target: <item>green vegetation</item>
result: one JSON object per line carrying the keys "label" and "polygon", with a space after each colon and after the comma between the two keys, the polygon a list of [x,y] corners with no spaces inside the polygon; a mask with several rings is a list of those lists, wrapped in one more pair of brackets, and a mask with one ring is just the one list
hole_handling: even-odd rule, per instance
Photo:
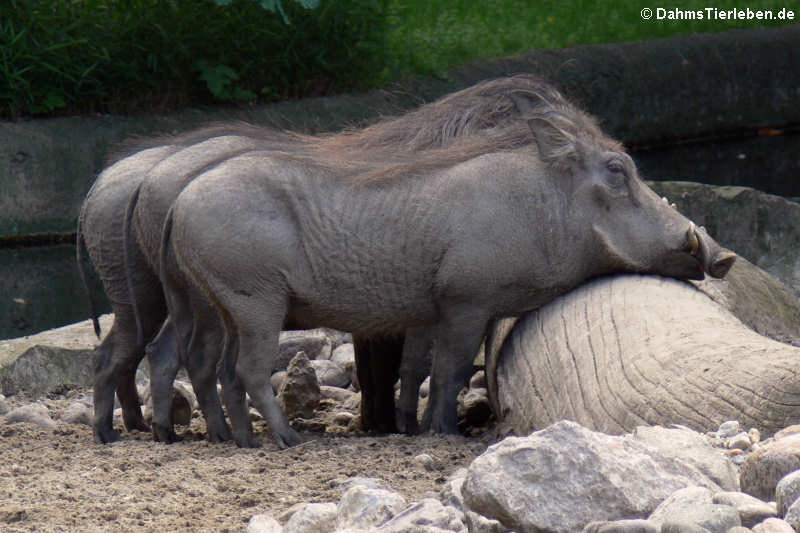
{"label": "green vegetation", "polygon": [[[780,2],[757,0],[742,2],[738,0],[716,0],[712,2],[677,0],[659,3],[646,0],[563,1],[559,0],[393,0],[390,19],[394,27],[389,37],[391,53],[405,73],[437,73],[456,65],[487,58],[518,54],[536,48],[562,48],[577,45],[643,40],[705,32],[717,32],[737,28],[751,28],[800,22],[800,6],[796,1]],[[794,11],[794,20],[758,21],[754,15],[752,20],[722,20],[720,12],[748,7],[752,10],[772,10],[776,18],[783,7]],[[657,6],[685,11],[702,11],[703,20],[658,20]],[[644,21],[641,14],[644,8],[651,8],[653,18]],[[719,10],[710,16],[704,9],[711,6]],[[686,17],[697,16],[685,12]]]}
{"label": "green vegetation", "polygon": [[[0,117],[41,116],[81,112],[125,112],[170,110],[192,103],[267,101],[369,87],[410,75],[436,75],[453,66],[491,57],[514,54],[541,47],[561,48],[578,44],[625,41],[798,22],[800,8],[794,7],[795,21],[723,20],[703,12],[705,20],[658,20],[654,4],[652,20],[642,20],[643,0],[561,2],[550,0],[0,0]],[[702,10],[707,4],[676,0],[668,8]],[[749,9],[772,9],[776,14],[783,6],[760,0],[752,1]],[[720,11],[742,7],[738,0],[719,0],[713,5]]]}
{"label": "green vegetation", "polygon": [[386,0],[322,0],[314,10],[305,7],[310,1],[273,0],[1,0],[0,5],[0,116],[12,117],[60,112],[125,112],[141,110],[163,110],[218,100],[238,101],[265,100],[327,93],[360,85],[360,80],[370,80],[384,66]]}

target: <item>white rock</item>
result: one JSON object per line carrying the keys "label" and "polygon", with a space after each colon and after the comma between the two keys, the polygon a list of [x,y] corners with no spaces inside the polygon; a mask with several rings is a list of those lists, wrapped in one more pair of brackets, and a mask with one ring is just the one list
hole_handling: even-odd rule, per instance
{"label": "white rock", "polygon": [[321,385],[320,388],[321,398],[332,400],[344,404],[358,393],[338,387],[334,387],[325,385]]}
{"label": "white rock", "polygon": [[665,528],[674,530],[679,525],[699,526],[713,533],[725,533],[732,528],[741,526],[741,520],[735,507],[727,505],[714,504],[711,491],[703,487],[689,487],[677,491],[661,504],[649,517],[648,521],[661,526],[661,531],[665,531]]}
{"label": "white rock", "polygon": [[355,360],[354,345],[351,343],[345,343],[333,350],[330,360],[338,364],[344,368],[348,369],[355,364]]}
{"label": "white rock", "polygon": [[294,512],[286,523],[283,529],[283,533],[330,533],[334,531],[336,523],[337,511],[337,505],[334,503],[306,503],[300,505],[298,509]]}
{"label": "white rock", "polygon": [[437,470],[441,468],[441,464],[439,460],[433,456],[427,453],[423,453],[414,457],[414,462],[421,466],[428,471],[433,471]]}
{"label": "white rock", "polygon": [[633,438],[649,446],[658,449],[661,454],[679,459],[692,465],[719,485],[724,489],[730,491],[739,491],[739,478],[738,471],[729,458],[720,450],[710,445],[704,435],[682,426],[675,426],[668,428],[660,426],[637,426],[632,434]]}
{"label": "white rock", "polygon": [[248,522],[245,533],[283,533],[283,528],[278,521],[273,518],[269,513],[254,515]]}
{"label": "white rock", "polygon": [[64,422],[73,424],[92,425],[93,413],[92,407],[81,401],[74,401],[62,412],[60,419]]}
{"label": "white rock", "polygon": [[350,384],[350,376],[341,365],[333,361],[327,360],[311,360],[310,364],[315,371],[320,385],[325,385],[334,387],[345,388]]}
{"label": "white rock", "polygon": [[591,431],[574,422],[562,421],[524,438],[510,437],[492,446],[471,464],[462,490],[466,504],[469,509],[489,518],[500,520],[505,527],[519,531],[556,530],[576,530],[593,521],[612,520],[647,516],[663,500],[678,489],[687,486],[698,485],[719,491],[718,485],[691,465],[666,455],[631,438],[605,435]]}
{"label": "white rock", "polygon": [[780,516],[785,516],[790,507],[797,501],[800,496],[800,469],[783,476],[776,486],[775,492],[776,498],[777,511]]}
{"label": "white rock", "polygon": [[796,533],[794,528],[790,524],[783,520],[776,518],[769,518],[758,524],[751,529],[755,533]]}
{"label": "white rock", "polygon": [[745,451],[749,450],[752,444],[749,434],[745,432],[741,432],[729,438],[726,444],[728,449],[739,449]]}
{"label": "white rock", "polygon": [[427,498],[408,507],[376,530],[382,533],[428,533],[461,532],[466,533],[467,529],[463,519],[463,513],[453,507],[445,506],[437,499]]}
{"label": "white rock", "polygon": [[738,421],[732,420],[721,423],[717,431],[717,436],[724,439],[732,437],[740,432],[740,425]]}
{"label": "white rock", "polygon": [[33,403],[18,407],[12,410],[4,417],[7,424],[20,422],[31,423],[49,429],[53,429],[57,426],[50,416],[47,408],[43,405],[37,403]]}
{"label": "white rock", "polygon": [[344,528],[351,527],[365,529],[379,526],[388,521],[407,506],[405,499],[400,494],[384,489],[367,488],[359,484],[350,488],[344,493],[338,505],[337,528]]}
{"label": "white rock", "polygon": [[777,516],[777,507],[775,502],[764,502],[747,494],[740,492],[720,492],[713,495],[713,503],[720,504],[729,505],[735,508],[739,514],[743,527],[750,528],[768,518]]}
{"label": "white rock", "polygon": [[713,504],[713,492],[706,487],[692,486],[674,491],[669,497],[659,504],[657,508],[649,515],[648,520],[659,526],[677,509],[682,509],[687,507]]}

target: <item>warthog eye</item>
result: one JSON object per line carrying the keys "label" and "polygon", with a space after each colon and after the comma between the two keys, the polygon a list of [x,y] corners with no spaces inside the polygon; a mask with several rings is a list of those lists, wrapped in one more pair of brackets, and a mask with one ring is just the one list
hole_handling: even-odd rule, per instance
{"label": "warthog eye", "polygon": [[617,159],[613,159],[608,161],[606,166],[609,171],[615,174],[625,174],[625,167],[622,161]]}
{"label": "warthog eye", "polygon": [[611,159],[606,162],[606,166],[607,172],[605,176],[605,181],[611,188],[616,189],[622,188],[626,182],[626,169],[624,164],[621,160],[614,158],[616,159]]}

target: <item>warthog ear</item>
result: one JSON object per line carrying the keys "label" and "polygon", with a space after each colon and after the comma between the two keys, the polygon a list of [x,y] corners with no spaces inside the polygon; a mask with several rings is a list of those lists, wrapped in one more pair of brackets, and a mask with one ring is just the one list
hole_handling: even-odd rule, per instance
{"label": "warthog ear", "polygon": [[528,120],[528,124],[534,136],[540,157],[543,162],[550,164],[564,163],[571,158],[577,153],[576,140],[575,136],[560,125],[558,123],[557,115],[553,116],[535,117]]}
{"label": "warthog ear", "polygon": [[537,108],[547,105],[548,103],[547,95],[537,92],[529,90],[520,90],[509,93],[508,95],[522,117],[534,114]]}

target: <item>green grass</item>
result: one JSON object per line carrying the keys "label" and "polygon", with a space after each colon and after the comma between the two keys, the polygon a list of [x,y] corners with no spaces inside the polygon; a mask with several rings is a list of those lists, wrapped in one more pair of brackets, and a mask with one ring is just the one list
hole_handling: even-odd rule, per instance
{"label": "green grass", "polygon": [[[411,75],[440,75],[449,68],[487,58],[521,53],[536,48],[560,48],[581,44],[629,41],[711,31],[784,24],[788,21],[674,21],[642,20],[640,13],[643,7],[658,8],[646,0],[599,1],[505,0],[320,0],[318,8],[306,10],[299,0],[282,0],[282,15],[260,7],[263,0],[0,0],[0,118],[99,112],[167,111],[189,105],[219,102],[261,102],[367,88]],[[713,6],[721,10],[745,6],[754,9],[794,9],[796,19],[800,17],[800,2],[792,0],[779,4],[762,1],[717,0]],[[675,0],[668,7],[699,10],[707,4]]]}
{"label": "green grass", "polygon": [[379,72],[385,63],[385,0],[322,0],[317,9],[305,9],[299,1],[282,0],[282,14],[262,8],[258,0],[232,0],[221,5],[213,0],[0,0],[0,118],[78,112],[158,111],[216,101],[253,101],[322,94],[359,86],[359,81]]}
{"label": "green grass", "polygon": [[[396,74],[440,73],[451,67],[487,58],[517,54],[537,48],[562,48],[577,45],[642,40],[690,34],[700,32],[715,32],[738,28],[750,28],[800,22],[800,1],[783,2],[720,0],[711,3],[680,0],[658,3],[645,0],[599,1],[506,0],[391,0],[390,19],[392,26],[389,36],[390,56],[394,57],[398,68]],[[658,6],[688,10],[699,10],[713,6],[722,11],[733,8],[772,9],[777,13],[782,8],[794,9],[795,21],[777,20],[770,22],[750,20],[657,20],[655,11]],[[641,18],[641,9],[650,7],[654,14],[651,20]]]}

